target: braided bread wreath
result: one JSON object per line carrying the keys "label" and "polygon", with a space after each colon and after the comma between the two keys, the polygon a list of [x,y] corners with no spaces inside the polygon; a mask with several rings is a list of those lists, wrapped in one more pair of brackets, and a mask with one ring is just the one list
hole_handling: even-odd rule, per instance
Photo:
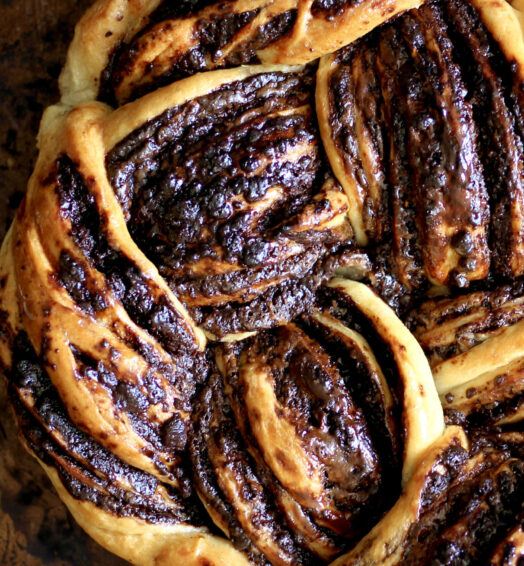
{"label": "braided bread wreath", "polygon": [[136,565],[323,564],[523,564],[524,436],[524,4],[518,0],[439,0],[420,6],[418,0],[98,0],[79,22],[61,79],[62,101],[45,112],[39,136],[40,155],[25,199],[3,245],[0,258],[1,356],[23,443],[40,462],[75,519],[100,544]]}

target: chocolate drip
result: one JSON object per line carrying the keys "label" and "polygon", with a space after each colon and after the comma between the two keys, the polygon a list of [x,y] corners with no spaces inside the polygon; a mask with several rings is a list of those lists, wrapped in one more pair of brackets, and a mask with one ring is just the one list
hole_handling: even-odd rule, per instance
{"label": "chocolate drip", "polygon": [[60,255],[60,266],[58,274],[58,279],[60,283],[67,291],[71,297],[75,302],[83,311],[92,315],[106,309],[108,305],[105,299],[92,284],[88,276],[86,263],[76,259],[67,251],[63,250]]}
{"label": "chocolate drip", "polygon": [[375,66],[377,58],[377,45],[372,39],[366,49],[357,48],[352,65],[352,70],[354,79],[355,99],[355,110],[359,123],[359,135],[362,139],[361,143],[366,143],[369,147],[369,154],[360,154],[364,170],[357,176],[363,185],[369,184],[369,198],[364,204],[363,214],[369,237],[381,243],[391,229],[388,216],[388,212],[390,205],[388,194],[386,179],[387,174],[385,161],[388,144],[383,124],[384,103]]}
{"label": "chocolate drip", "polygon": [[229,54],[225,61],[225,66],[231,66],[259,62],[258,51],[263,49],[284,36],[289,35],[297,20],[297,9],[292,9],[283,12],[275,16],[270,19],[256,31],[253,37],[240,44],[234,51]]}
{"label": "chocolate drip", "polygon": [[[310,73],[264,73],[242,80],[223,85],[213,92],[192,100],[181,106],[169,109],[128,136],[109,152],[106,158],[108,173],[117,195],[133,226],[141,221],[164,223],[154,227],[160,232],[175,238],[174,243],[191,243],[197,235],[199,215],[214,221],[211,229],[216,233],[221,217],[229,218],[235,212],[226,204],[234,195],[241,195],[253,203],[263,198],[273,184],[283,182],[290,193],[289,201],[282,213],[301,203],[296,201],[300,182],[310,187],[320,166],[315,129],[310,110],[301,111],[301,107],[311,105],[312,78]],[[301,162],[295,163],[286,159],[286,154],[302,142],[312,146],[312,155]],[[283,170],[274,172],[270,167],[273,159],[281,163]],[[265,167],[262,159],[274,155]],[[134,218],[133,212],[141,214],[141,219]],[[190,205],[192,200],[194,210],[184,210]],[[134,203],[141,196],[142,202]],[[286,116],[279,116],[285,110]]]}
{"label": "chocolate drip", "polygon": [[[357,406],[365,408],[365,416],[371,440],[382,459],[383,472],[382,477],[379,481],[389,487],[389,494],[385,494],[389,502],[393,502],[396,491],[394,486],[399,480],[401,445],[398,428],[398,416],[392,406],[387,406],[384,397],[384,391],[375,367],[371,366],[369,360],[364,356],[355,343],[332,329],[328,329],[312,319],[303,316],[307,331],[319,341],[332,360],[336,360],[341,376]],[[367,379],[356,379],[355,375],[367,375]],[[352,319],[358,318],[358,314],[352,313]],[[371,339],[369,333],[366,338]]]}
{"label": "chocolate drip", "polygon": [[192,312],[201,326],[216,336],[223,336],[233,333],[238,333],[275,327],[295,318],[312,307],[315,302],[315,291],[319,284],[314,282],[310,285],[308,281],[298,280],[300,281],[286,281],[267,290],[258,297],[246,303],[238,303],[234,302],[217,308],[202,308]]}

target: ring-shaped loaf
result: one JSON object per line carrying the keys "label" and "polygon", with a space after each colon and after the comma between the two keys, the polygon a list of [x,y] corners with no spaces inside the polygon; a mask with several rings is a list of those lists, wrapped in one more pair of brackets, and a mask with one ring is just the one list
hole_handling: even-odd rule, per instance
{"label": "ring-shaped loaf", "polygon": [[134,564],[146,565],[451,564],[517,564],[522,555],[524,337],[524,6],[520,0],[351,1],[341,0],[97,0],[79,23],[61,79],[61,102],[45,111],[39,134],[39,157],[25,198],[0,250],[0,357],[23,444],[37,458],[76,520],[98,543]]}

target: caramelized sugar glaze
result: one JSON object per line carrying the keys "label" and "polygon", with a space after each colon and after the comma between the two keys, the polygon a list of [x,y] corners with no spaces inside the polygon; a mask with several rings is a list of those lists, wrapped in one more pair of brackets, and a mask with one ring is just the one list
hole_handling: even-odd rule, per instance
{"label": "caramelized sugar glaze", "polygon": [[523,217],[524,70],[523,9],[518,3],[472,1],[416,3],[276,0],[272,1],[98,1],[79,24],[61,80],[62,102],[46,111],[40,133],[40,156],[27,193],[0,256],[1,356],[23,443],[39,460],[78,522],[101,544],[136,564],[518,564],[524,553],[522,526],[523,476],[522,427],[524,378]]}

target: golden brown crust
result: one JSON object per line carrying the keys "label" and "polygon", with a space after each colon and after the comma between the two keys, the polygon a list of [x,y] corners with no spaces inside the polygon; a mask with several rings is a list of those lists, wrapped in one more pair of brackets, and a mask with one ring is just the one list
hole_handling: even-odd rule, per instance
{"label": "golden brown crust", "polygon": [[370,242],[365,230],[363,216],[364,196],[358,189],[354,178],[345,171],[343,159],[336,148],[335,141],[332,131],[330,116],[332,97],[330,90],[329,79],[331,73],[336,66],[336,54],[330,54],[321,58],[317,73],[316,96],[316,109],[319,122],[319,129],[328,158],[334,174],[341,184],[348,197],[349,205],[348,215],[355,233],[357,243],[361,246],[365,246]]}
{"label": "golden brown crust", "polygon": [[[337,278],[322,287],[334,271],[380,280],[366,257],[361,271],[353,240],[362,247],[389,231],[380,206],[382,176],[362,188],[355,165],[346,161],[334,139],[332,75],[340,62],[338,50],[400,12],[420,5],[420,0],[342,2],[338,10],[314,0],[244,0],[205,3],[182,16],[156,17],[161,0],[98,0],[79,23],[61,79],[62,101],[45,112],[39,135],[40,155],[25,199],[0,251],[1,361],[7,373],[12,401],[29,451],[37,457],[75,519],[101,545],[134,564],[167,566],[326,563],[361,537],[390,505],[402,480],[403,494],[365,538],[332,565],[402,564],[417,526],[435,499],[445,500],[452,481],[457,491],[488,469],[518,479],[523,472],[514,437],[501,447],[485,439],[487,457],[470,448],[463,430],[444,421],[465,424],[511,425],[523,419],[524,331],[519,300],[512,302],[503,328],[478,330],[473,347],[429,364],[419,343],[397,315],[366,283]],[[462,180],[482,169],[474,159],[452,181],[460,180],[449,201],[439,193],[435,229],[421,253],[427,282],[436,294],[455,277],[458,286],[487,277],[490,269],[487,216],[488,202],[482,182],[466,195]],[[442,43],[436,25],[421,33],[432,58],[448,60],[438,76],[444,87],[428,80],[420,91],[435,89],[435,105],[456,129],[457,152],[450,161],[463,162],[476,142],[471,105],[455,76],[449,44]],[[470,0],[512,69],[516,97],[524,77],[524,3]],[[401,33],[404,56],[421,64],[424,49],[405,49],[412,37],[402,25],[379,41],[381,86],[386,92],[397,61],[384,62]],[[364,169],[371,173],[380,160],[364,115],[370,108],[356,108],[353,118]],[[206,33],[230,17],[241,22],[219,46],[204,52],[202,66],[185,68],[187,54],[198,54]],[[430,323],[416,335],[427,350],[452,345],[459,322]],[[259,36],[278,20],[289,27],[265,44]],[[179,249],[188,247],[164,265],[154,254],[164,246]],[[521,242],[516,238],[511,257],[512,276],[520,273]],[[286,306],[294,297],[285,285],[309,296],[296,312]],[[230,67],[248,47],[258,65]],[[204,511],[230,540],[188,523],[211,524]],[[238,225],[219,224],[229,209],[243,215]],[[314,114],[312,61],[320,56]],[[370,432],[382,418],[387,447]],[[211,190],[199,212],[194,204],[204,185]],[[506,540],[522,546],[522,530],[513,529]],[[362,59],[351,71],[352,77],[366,80]],[[134,486],[135,471],[157,483]],[[239,232],[247,233],[245,247],[233,254]],[[440,6],[422,8],[438,24]],[[463,307],[484,300],[474,295],[458,300]],[[406,278],[399,281],[410,291],[425,289]],[[163,502],[168,511],[158,523],[153,515]],[[422,25],[417,10],[406,15],[415,26]],[[518,209],[510,229],[521,234]],[[418,261],[410,251],[396,265]],[[394,486],[381,475],[399,472]],[[464,323],[480,322],[486,307]],[[153,226],[142,234],[132,221]],[[462,527],[453,526],[441,536],[454,536]],[[269,312],[267,323],[247,324]],[[197,221],[178,224],[180,213]],[[103,459],[102,468],[88,458],[92,454]],[[522,140],[513,142],[517,163]],[[386,115],[396,102],[390,91]],[[392,485],[391,499],[379,492]],[[204,251],[193,245],[198,238],[205,242]],[[123,105],[114,110],[100,99]],[[84,439],[83,452],[71,439]],[[106,465],[118,460],[125,471]],[[424,96],[410,100],[416,108]],[[420,165],[422,153],[411,158]]]}
{"label": "golden brown crust", "polygon": [[410,527],[420,518],[423,494],[429,483],[431,472],[443,473],[439,468],[440,460],[447,449],[451,446],[461,446],[467,449],[468,443],[463,431],[457,427],[446,428],[446,432],[424,451],[416,469],[406,485],[403,492],[394,506],[362,541],[348,553],[334,561],[331,566],[354,566],[395,565],[401,563],[406,541]]}
{"label": "golden brown crust", "polygon": [[[111,397],[104,389],[78,379],[70,347],[71,343],[102,363],[112,348],[120,352],[117,372],[127,380],[139,380],[151,370],[150,364],[126,343],[126,333],[134,333],[138,339],[150,344],[168,364],[172,360],[164,350],[131,320],[98,273],[91,269],[91,276],[99,294],[106,294],[108,306],[95,320],[81,311],[62,286],[56,285],[52,278],[64,249],[78,253],[70,235],[70,224],[57,214],[59,207],[57,193],[45,183],[53,171],[57,157],[67,150],[71,158],[79,163],[83,174],[92,179],[109,222],[108,228],[116,245],[146,273],[153,288],[169,300],[191,334],[195,353],[204,346],[205,340],[172,292],[158,274],[157,270],[138,249],[127,232],[120,208],[108,184],[103,164],[104,152],[101,133],[102,120],[109,110],[104,105],[93,103],[74,110],[65,118],[61,116],[53,123],[47,123],[44,136],[41,140],[42,150],[22,208],[25,212],[14,225],[12,236],[4,242],[5,254],[13,253],[11,277],[18,281],[20,291],[16,302],[20,307],[20,319],[10,331],[15,336],[21,321],[39,355],[45,341],[52,379],[70,413],[72,420],[91,433],[103,445],[108,446],[125,461],[158,476],[159,469],[145,453],[151,451],[151,445],[137,435],[127,417],[114,411]],[[167,405],[150,409],[152,418],[164,421],[171,415],[177,394],[170,384],[157,373],[156,378],[166,393]],[[166,481],[174,481],[171,472],[159,473]],[[172,457],[165,454],[167,469],[172,465]],[[53,238],[46,238],[49,233],[54,234]],[[8,360],[4,359],[5,366],[9,367]]]}
{"label": "golden brown crust", "polygon": [[79,525],[95,540],[103,547],[137,566],[208,566],[246,566],[250,563],[241,552],[237,551],[229,541],[210,534],[204,529],[182,524],[174,525],[154,525],[138,519],[117,517],[88,502],[84,502],[74,499],[64,487],[56,471],[40,462],[58,493]]}
{"label": "golden brown crust", "polygon": [[127,40],[142,27],[147,20],[147,16],[160,4],[161,0],[102,0],[94,3],[86,12],[75,28],[75,35],[68,52],[66,64],[60,78],[60,85],[63,103],[71,106],[96,99],[99,90],[102,71],[108,63],[111,52],[115,49],[119,42]]}
{"label": "golden brown crust", "polygon": [[360,310],[371,320],[377,331],[390,346],[400,371],[400,378],[402,382],[404,411],[403,418],[405,440],[403,476],[403,485],[405,485],[413,473],[422,455],[432,443],[436,441],[444,432],[444,418],[427,359],[416,340],[388,306],[379,299],[372,289],[359,282],[336,279],[329,283],[330,287],[341,289],[352,299]]}
{"label": "golden brown crust", "polygon": [[471,0],[472,5],[476,7],[480,14],[483,21],[503,51],[510,62],[515,62],[517,76],[523,81],[524,79],[524,5],[521,0],[517,0],[513,2],[507,2],[503,0]]}
{"label": "golden brown crust", "polygon": [[[258,61],[264,64],[283,64],[294,65],[308,62],[348,44],[389,18],[403,11],[420,5],[420,0],[388,0],[376,3],[365,2],[343,7],[333,15],[312,12],[313,0],[235,0],[223,5],[212,4],[193,15],[157,24],[139,39],[134,50],[132,65],[128,67],[124,81],[119,85],[117,98],[127,100],[132,89],[143,81],[148,64],[155,68],[152,77],[168,72],[171,61],[199,45],[198,32],[200,21],[249,11],[258,11],[257,16],[236,34],[226,48],[221,49],[220,56],[208,61],[204,70],[209,70],[223,65],[229,54],[255,38],[259,30],[278,16],[287,13],[296,13],[295,23],[290,31],[257,52]],[[121,42],[129,42],[137,32],[147,24],[149,16],[161,2],[141,0],[126,3],[122,0],[99,0],[90,9],[78,24],[61,80],[63,102],[75,104],[97,97],[103,70],[108,65],[111,55]]]}

